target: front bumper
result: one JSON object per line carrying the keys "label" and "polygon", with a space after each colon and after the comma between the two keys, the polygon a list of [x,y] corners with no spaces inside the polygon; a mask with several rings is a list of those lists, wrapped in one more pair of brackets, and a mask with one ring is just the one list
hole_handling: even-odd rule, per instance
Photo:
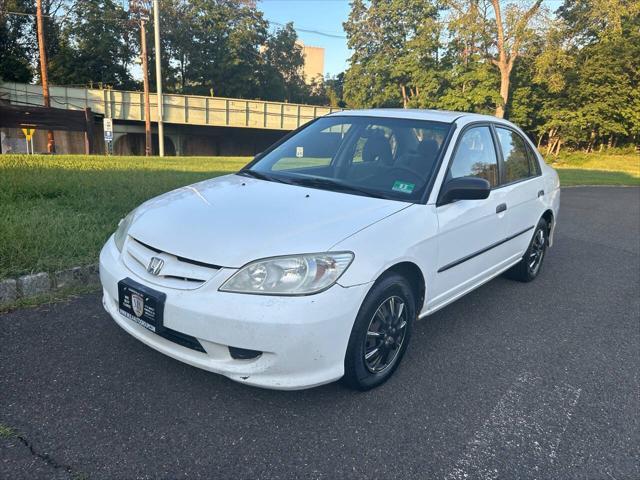
{"label": "front bumper", "polygon": [[[359,308],[371,285],[367,284],[346,288],[337,284],[320,294],[298,297],[282,297],[240,294],[219,292],[217,288],[237,270],[223,268],[209,281],[195,290],[182,290],[165,288],[150,284],[130,271],[120,259],[120,254],[111,237],[102,250],[100,256],[100,277],[103,288],[103,307],[124,330],[151,347],[182,362],[226,376],[235,381],[261,387],[290,390],[312,387],[339,379],[344,375],[344,358],[350,333]],[[118,281],[128,277],[165,294],[164,327],[195,337],[203,347],[206,353],[187,348],[153,333],[120,314],[118,310]],[[232,359],[228,346],[264,352],[258,358],[247,360]]]}

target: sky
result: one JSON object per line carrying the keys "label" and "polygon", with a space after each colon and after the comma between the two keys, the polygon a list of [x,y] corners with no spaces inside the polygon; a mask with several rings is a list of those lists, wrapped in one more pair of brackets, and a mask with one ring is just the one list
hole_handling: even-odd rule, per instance
{"label": "sky", "polygon": [[305,45],[323,47],[325,48],[325,75],[335,75],[347,69],[347,61],[350,55],[347,45],[342,23],[347,20],[350,8],[348,0],[259,0],[256,7],[264,13],[265,18],[271,23],[271,28],[279,28],[275,23],[284,24],[288,22],[293,22],[299,37]]}

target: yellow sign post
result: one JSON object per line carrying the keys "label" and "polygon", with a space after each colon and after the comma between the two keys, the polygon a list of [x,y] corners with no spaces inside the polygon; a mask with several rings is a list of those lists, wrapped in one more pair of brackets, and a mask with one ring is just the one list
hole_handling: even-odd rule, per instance
{"label": "yellow sign post", "polygon": [[[29,126],[24,126],[26,127],[22,127],[22,131],[25,136],[27,149],[27,154],[31,153],[32,154],[34,153],[33,144],[33,135],[35,132],[35,127]],[[31,152],[29,152],[29,143],[31,146]]]}

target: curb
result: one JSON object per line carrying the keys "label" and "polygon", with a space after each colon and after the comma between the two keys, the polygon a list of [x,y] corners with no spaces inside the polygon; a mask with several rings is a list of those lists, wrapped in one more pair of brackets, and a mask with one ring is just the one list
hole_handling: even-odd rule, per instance
{"label": "curb", "polygon": [[15,278],[9,278],[0,280],[0,306],[14,303],[19,300],[44,295],[72,287],[99,285],[99,271],[98,264],[86,265],[58,271],[51,273],[43,272],[25,275]]}
{"label": "curb", "polygon": [[591,188],[595,187],[600,188],[640,188],[640,186],[636,185],[609,185],[595,184],[591,185],[585,184],[583,185],[567,185],[565,186],[561,185],[561,189],[572,188]]}

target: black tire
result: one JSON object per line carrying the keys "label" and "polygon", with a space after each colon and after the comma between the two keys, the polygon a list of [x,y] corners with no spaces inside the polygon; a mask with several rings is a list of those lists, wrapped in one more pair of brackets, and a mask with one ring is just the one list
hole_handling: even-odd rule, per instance
{"label": "black tire", "polygon": [[[356,318],[350,337],[345,358],[345,369],[344,382],[351,387],[363,391],[377,387],[390,378],[399,364],[405,352],[410,339],[416,312],[415,296],[407,279],[397,273],[389,273],[382,276],[373,286],[365,298]],[[396,310],[392,316],[391,310]]]}
{"label": "black tire", "polygon": [[548,238],[549,234],[548,225],[545,219],[541,218],[538,223],[534,231],[530,244],[520,262],[506,272],[505,277],[522,282],[529,282],[535,279],[538,275],[541,269],[548,245]]}

